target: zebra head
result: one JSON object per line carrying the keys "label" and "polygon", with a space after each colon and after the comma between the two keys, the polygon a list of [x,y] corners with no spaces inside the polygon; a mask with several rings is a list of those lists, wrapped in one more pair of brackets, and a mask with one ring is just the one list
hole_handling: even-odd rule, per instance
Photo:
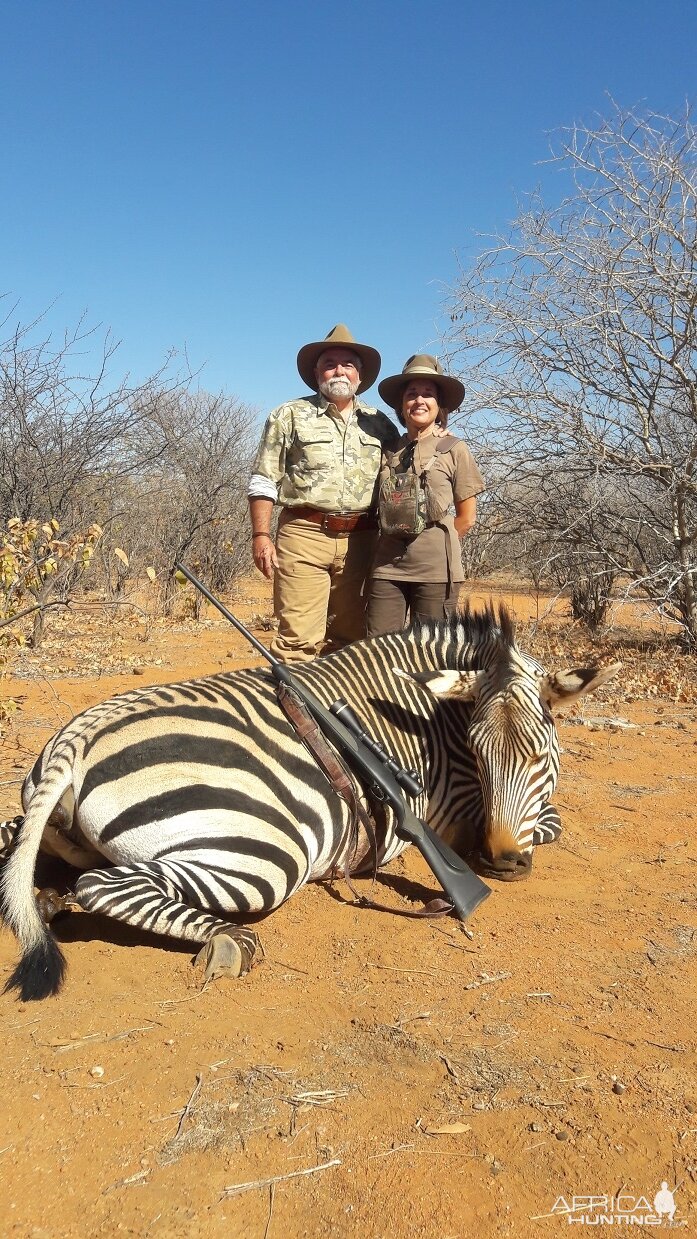
{"label": "zebra head", "polygon": [[457,745],[464,743],[477,771],[481,797],[482,819],[475,863],[484,875],[510,881],[530,876],[535,830],[551,813],[558,824],[557,812],[550,805],[559,774],[559,742],[552,709],[569,706],[610,679],[620,666],[580,668],[549,674],[536,661],[519,650],[505,627],[478,650],[474,669],[438,669],[417,674],[413,678],[435,696],[464,707],[453,711],[452,718],[465,735],[457,735]]}

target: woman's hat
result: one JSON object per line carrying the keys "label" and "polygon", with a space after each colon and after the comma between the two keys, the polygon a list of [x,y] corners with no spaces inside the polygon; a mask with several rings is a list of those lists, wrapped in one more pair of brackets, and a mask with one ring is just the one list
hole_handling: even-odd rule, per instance
{"label": "woman's hat", "polygon": [[381,363],[381,356],[374,348],[356,342],[345,324],[338,324],[329,333],[324,340],[307,344],[300,349],[297,358],[297,366],[301,377],[308,386],[317,392],[318,387],[314,369],[322,353],[334,346],[350,349],[358,355],[362,362],[361,380],[356,393],[360,393],[371,387],[377,378]]}
{"label": "woman's hat", "polygon": [[411,355],[400,374],[387,377],[379,385],[378,390],[382,399],[397,412],[401,413],[403,392],[411,379],[422,378],[433,381],[440,393],[442,405],[450,412],[459,407],[465,395],[465,387],[458,379],[444,374],[442,367],[435,356],[423,354]]}

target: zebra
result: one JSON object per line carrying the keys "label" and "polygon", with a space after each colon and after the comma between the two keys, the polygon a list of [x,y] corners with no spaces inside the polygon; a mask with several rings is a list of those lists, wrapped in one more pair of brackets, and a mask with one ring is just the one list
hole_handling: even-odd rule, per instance
{"label": "zebra", "polygon": [[[75,905],[139,928],[197,943],[206,978],[243,975],[251,968],[260,940],[244,919],[277,908],[306,882],[364,868],[369,845],[363,831],[357,844],[349,812],[280,709],[274,680],[266,669],[249,669],[130,691],[81,712],[49,740],[22,786],[23,816],[1,825],[6,857],[0,889],[3,917],[18,937],[23,954],[7,984],[28,1001],[59,992],[66,961],[48,924],[57,910]],[[425,791],[413,807],[461,856],[475,859],[482,874],[511,881],[530,875],[534,844],[555,839],[562,825],[551,801],[559,773],[559,743],[550,707],[572,701],[604,684],[618,667],[592,667],[551,674],[517,647],[511,614],[490,604],[480,613],[468,608],[448,620],[419,622],[400,632],[360,641],[293,672],[326,707],[339,696],[348,700],[376,739],[405,767],[417,771]],[[68,898],[44,891],[35,900],[33,878],[39,847],[83,870]],[[377,844],[377,864],[387,864],[408,845],[397,836],[391,812],[385,811]]]}

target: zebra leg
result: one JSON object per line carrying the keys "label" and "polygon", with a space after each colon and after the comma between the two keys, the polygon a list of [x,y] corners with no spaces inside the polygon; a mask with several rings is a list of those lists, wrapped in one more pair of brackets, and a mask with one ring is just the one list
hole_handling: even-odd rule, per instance
{"label": "zebra leg", "polygon": [[554,842],[558,839],[562,829],[561,821],[557,810],[551,803],[547,803],[540,811],[537,822],[533,832],[533,846]]}
{"label": "zebra leg", "polygon": [[0,822],[0,863],[8,859],[10,853],[18,831],[24,820],[23,815],[19,815],[12,819]]}
{"label": "zebra leg", "polygon": [[[205,980],[224,975],[241,976],[250,970],[259,942],[256,934],[247,928],[227,923],[222,917],[203,910],[192,901],[192,888],[197,889],[200,873],[195,866],[156,861],[93,871],[82,875],[76,883],[75,900],[86,911],[102,914],[143,930],[204,945],[195,962],[206,962]],[[234,912],[238,910],[232,907],[227,911]]]}

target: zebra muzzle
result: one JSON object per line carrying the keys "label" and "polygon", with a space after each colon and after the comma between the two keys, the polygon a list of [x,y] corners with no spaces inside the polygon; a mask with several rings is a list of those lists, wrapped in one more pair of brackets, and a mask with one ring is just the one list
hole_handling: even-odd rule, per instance
{"label": "zebra muzzle", "polygon": [[484,876],[496,878],[503,881],[514,881],[523,879],[528,877],[532,870],[532,852],[527,853],[511,850],[507,850],[494,856],[481,852],[479,859],[479,867]]}

